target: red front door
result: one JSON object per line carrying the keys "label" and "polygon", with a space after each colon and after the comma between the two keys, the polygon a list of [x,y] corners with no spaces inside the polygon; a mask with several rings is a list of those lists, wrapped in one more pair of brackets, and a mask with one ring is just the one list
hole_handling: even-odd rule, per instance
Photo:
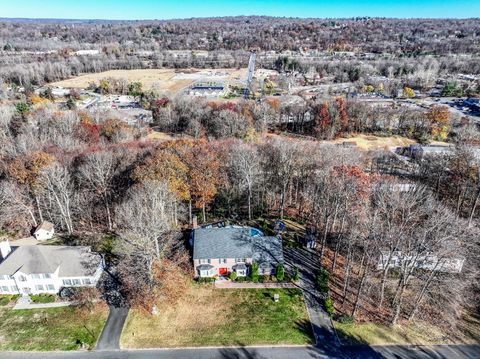
{"label": "red front door", "polygon": [[228,268],[219,268],[219,275],[227,275],[228,273]]}

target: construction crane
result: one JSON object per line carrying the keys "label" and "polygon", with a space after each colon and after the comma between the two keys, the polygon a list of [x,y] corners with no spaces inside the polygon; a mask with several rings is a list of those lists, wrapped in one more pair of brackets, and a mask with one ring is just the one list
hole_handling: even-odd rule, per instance
{"label": "construction crane", "polygon": [[246,86],[244,92],[244,99],[248,99],[250,94],[251,88],[255,67],[256,56],[256,52],[251,52],[249,60],[248,71]]}

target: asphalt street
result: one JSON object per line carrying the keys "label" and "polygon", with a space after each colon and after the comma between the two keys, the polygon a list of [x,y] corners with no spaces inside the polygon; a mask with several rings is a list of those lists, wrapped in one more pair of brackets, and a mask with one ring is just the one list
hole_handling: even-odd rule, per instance
{"label": "asphalt street", "polygon": [[249,348],[244,347],[234,348],[210,348],[176,349],[140,350],[118,351],[67,352],[47,352],[43,353],[13,352],[5,352],[0,354],[0,359],[56,359],[60,358],[73,359],[316,359],[329,358],[378,359],[382,358],[389,359],[472,359],[480,358],[480,346],[457,345],[449,346],[378,346],[374,347],[362,346],[344,348],[341,352],[334,354],[316,347]]}

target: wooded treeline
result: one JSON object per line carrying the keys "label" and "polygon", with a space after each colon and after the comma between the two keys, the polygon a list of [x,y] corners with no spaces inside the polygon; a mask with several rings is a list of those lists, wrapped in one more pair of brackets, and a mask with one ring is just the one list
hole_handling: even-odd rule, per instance
{"label": "wooded treeline", "polygon": [[[434,140],[447,140],[457,141],[462,140],[470,144],[477,144],[480,139],[474,125],[462,123],[460,118],[452,116],[447,106],[434,106],[428,110],[403,106],[398,107],[393,103],[381,106],[343,97],[324,99],[315,99],[306,101],[298,97],[295,102],[272,98],[261,101],[219,102],[184,97],[164,98],[150,100],[145,96],[145,106],[153,111],[154,124],[158,130],[171,133],[191,136],[195,138],[203,137],[220,139],[233,137],[238,138],[247,138],[259,133],[273,132],[277,133],[284,132],[326,140],[330,140],[356,133],[387,135],[401,135],[425,143]],[[469,133],[468,138],[461,134]]]}
{"label": "wooded treeline", "polygon": [[422,54],[479,53],[480,23],[478,19],[393,19],[371,18],[341,19],[312,19],[278,18],[257,16],[243,17],[235,17],[203,18],[179,20],[149,21],[128,21],[62,20],[52,21],[32,20],[28,21],[3,19],[0,28],[0,44],[4,50],[12,50],[49,51],[53,49],[71,48],[77,50],[111,47],[112,51],[159,50],[245,50],[256,49],[281,51],[286,50],[296,51],[305,49],[371,52],[375,53]]}
{"label": "wooded treeline", "polygon": [[[475,187],[478,183],[479,160],[471,158],[467,172],[455,164],[465,162],[461,151],[447,158],[444,167],[432,166],[412,178],[418,189],[408,192],[394,190],[394,184],[404,181],[375,168],[370,154],[349,148],[261,134],[247,121],[249,136],[235,139],[229,129],[225,138],[215,139],[202,136],[158,143],[141,139],[137,131],[121,121],[101,117],[93,119],[86,113],[45,109],[22,113],[5,105],[0,112],[0,225],[3,230],[21,236],[44,219],[53,222],[57,232],[80,243],[99,244],[106,233],[114,237],[113,250],[118,260],[118,272],[122,279],[122,290],[132,304],[149,307],[155,302],[151,298],[166,289],[163,280],[168,266],[189,263],[178,229],[189,224],[193,213],[197,214],[202,222],[219,219],[244,220],[261,217],[292,217],[311,228],[319,243],[319,256],[341,290],[333,295],[338,310],[362,318],[377,315],[377,320],[394,323],[401,319],[424,317],[452,324],[461,306],[475,304],[475,277],[478,267],[478,212],[474,206]],[[390,253],[400,251],[414,259],[429,254],[442,258],[461,256],[467,258],[463,273],[455,274],[417,270],[408,264],[397,269],[379,271],[377,265],[381,250]],[[447,183],[448,178],[456,179],[457,187]],[[474,208],[471,221],[467,208]],[[441,180],[434,181],[434,172]]]}
{"label": "wooded treeline", "polygon": [[[230,68],[247,67],[250,50],[258,51],[257,67],[306,73],[314,69],[322,78],[331,77],[334,82],[356,82],[369,76],[384,76],[420,89],[433,85],[437,79],[460,73],[480,74],[479,47],[480,23],[478,19],[444,20],[345,19],[341,20],[299,19],[285,19],[262,17],[236,17],[230,18],[178,20],[151,22],[65,21],[0,21],[0,58],[0,77],[5,82],[24,86],[29,84],[40,85],[87,73],[118,69],[157,68]],[[93,50],[100,52],[96,55],[72,54],[75,50]],[[346,52],[350,55],[336,57],[338,52]]]}

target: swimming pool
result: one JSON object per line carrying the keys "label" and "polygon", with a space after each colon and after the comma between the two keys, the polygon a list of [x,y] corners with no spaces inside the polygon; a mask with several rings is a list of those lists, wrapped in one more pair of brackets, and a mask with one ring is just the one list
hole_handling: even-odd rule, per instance
{"label": "swimming pool", "polygon": [[255,228],[250,228],[250,236],[253,237],[259,237],[263,236],[263,233],[259,230]]}

